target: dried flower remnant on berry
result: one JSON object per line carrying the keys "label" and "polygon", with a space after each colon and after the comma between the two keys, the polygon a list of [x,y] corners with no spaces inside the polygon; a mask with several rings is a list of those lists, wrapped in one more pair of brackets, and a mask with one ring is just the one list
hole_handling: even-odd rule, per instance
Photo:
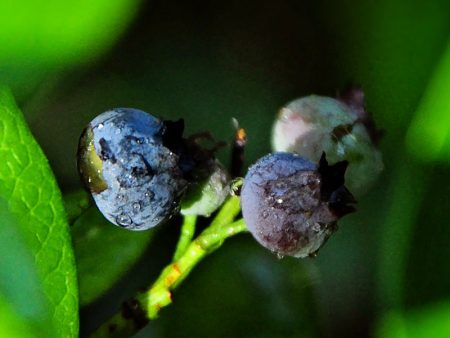
{"label": "dried flower remnant on berry", "polygon": [[355,201],[352,195],[344,185],[344,176],[347,166],[347,162],[339,162],[334,165],[329,166],[323,153],[318,165],[296,154],[279,152],[267,155],[256,162],[249,170],[244,180],[241,193],[241,203],[243,216],[249,230],[258,242],[268,249],[280,255],[287,255],[297,257],[305,257],[315,255],[320,248],[337,228],[337,220],[354,210],[352,205]]}

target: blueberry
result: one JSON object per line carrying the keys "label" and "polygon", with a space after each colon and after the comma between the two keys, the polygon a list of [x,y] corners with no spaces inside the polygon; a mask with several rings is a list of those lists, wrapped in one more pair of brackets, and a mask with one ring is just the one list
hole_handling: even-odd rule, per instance
{"label": "blueberry", "polygon": [[354,92],[353,97],[339,100],[329,97],[312,95],[294,100],[285,105],[280,111],[273,127],[272,138],[272,148],[276,151],[294,152],[313,161],[318,161],[324,151],[330,163],[336,163],[345,160],[349,162],[349,167],[346,173],[347,186],[354,195],[359,197],[366,193],[376,180],[383,168],[382,156],[374,143],[377,139],[372,120],[364,109],[362,91]]}
{"label": "blueberry", "polygon": [[337,228],[337,220],[344,215],[355,210],[348,204],[354,202],[353,197],[344,185],[344,176],[347,165],[345,161],[329,166],[323,153],[318,165],[296,154],[279,152],[264,156],[251,167],[245,177],[241,192],[241,204],[243,216],[249,230],[258,242],[268,249],[280,255],[287,255],[297,257],[303,257],[314,255]]}
{"label": "blueberry", "polygon": [[181,213],[184,215],[198,215],[208,217],[222,204],[230,192],[230,177],[227,171],[218,160],[213,158],[205,163],[203,173],[191,183],[186,193],[181,202]]}
{"label": "blueberry", "polygon": [[98,208],[109,221],[121,227],[132,230],[145,230],[161,224],[179,211],[179,202],[186,188],[187,182],[184,177],[185,173],[181,170],[180,156],[172,151],[168,144],[176,146],[177,140],[181,138],[182,128],[173,135],[173,128],[168,128],[168,124],[141,110],[126,108],[119,108],[101,114],[91,121],[84,131],[80,139],[78,155],[78,168],[82,179],[92,195]]}

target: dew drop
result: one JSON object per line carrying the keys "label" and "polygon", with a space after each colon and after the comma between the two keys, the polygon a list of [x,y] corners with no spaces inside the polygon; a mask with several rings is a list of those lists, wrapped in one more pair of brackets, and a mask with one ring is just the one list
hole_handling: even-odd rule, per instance
{"label": "dew drop", "polygon": [[283,203],[283,199],[279,198],[275,201],[279,204]]}
{"label": "dew drop", "polygon": [[267,218],[269,214],[267,210],[265,210],[262,212],[262,216],[265,220]]}
{"label": "dew drop", "polygon": [[145,193],[145,197],[149,200],[151,201],[154,197],[154,193],[150,191],[149,191]]}
{"label": "dew drop", "polygon": [[126,227],[130,226],[133,223],[131,217],[125,213],[123,213],[116,217],[116,221],[119,226]]}
{"label": "dew drop", "polygon": [[101,122],[98,126],[98,128],[99,130],[103,128],[104,126],[103,122],[102,124]]}
{"label": "dew drop", "polygon": [[284,258],[284,255],[278,252],[279,253],[276,253],[277,258],[280,259]]}
{"label": "dew drop", "polygon": [[118,194],[117,196],[117,200],[121,202],[124,201],[125,197],[123,194]]}
{"label": "dew drop", "polygon": [[140,211],[141,207],[141,204],[138,202],[134,202],[132,205],[133,210],[135,213]]}
{"label": "dew drop", "polygon": [[318,231],[319,233],[321,229],[321,225],[319,223],[315,223],[312,227],[312,229],[313,231],[318,233]]}

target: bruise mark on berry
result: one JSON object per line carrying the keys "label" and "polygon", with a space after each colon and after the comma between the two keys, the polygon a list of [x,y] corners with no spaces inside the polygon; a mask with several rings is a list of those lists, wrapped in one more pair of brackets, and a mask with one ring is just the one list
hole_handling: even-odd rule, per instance
{"label": "bruise mark on berry", "polygon": [[307,241],[307,239],[305,239],[301,238],[301,233],[297,230],[295,224],[292,222],[290,222],[286,224],[286,228],[281,232],[281,237],[278,239],[277,244],[282,251],[285,252],[290,252],[296,249],[298,242],[303,240],[303,242]]}
{"label": "bruise mark on berry", "polygon": [[113,163],[116,163],[116,160],[107,142],[104,138],[100,138],[99,142],[100,148],[101,146],[100,156],[99,156],[103,161],[108,160],[109,160]]}

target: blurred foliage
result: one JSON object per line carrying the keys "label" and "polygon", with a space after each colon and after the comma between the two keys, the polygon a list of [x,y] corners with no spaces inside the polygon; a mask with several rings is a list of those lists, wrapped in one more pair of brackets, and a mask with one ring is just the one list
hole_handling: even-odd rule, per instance
{"label": "blurred foliage", "polygon": [[450,79],[450,42],[448,42],[446,50],[434,72],[432,79],[427,87],[422,100],[409,129],[407,137],[407,143],[410,152],[420,159],[427,161],[450,161],[450,101],[449,97]]}
{"label": "blurred foliage", "polygon": [[68,0],[63,2],[55,0],[38,1],[28,0],[6,0],[0,2],[0,76],[2,84],[12,86],[19,97],[30,93],[49,76],[70,66],[84,62],[92,62],[97,56],[111,45],[123,31],[136,12],[140,0],[117,0],[113,1],[103,0]]}
{"label": "blurred foliage", "polygon": [[[228,337],[275,336],[336,337],[420,337],[421,332],[440,333],[449,317],[447,305],[427,306],[450,298],[450,271],[448,267],[450,203],[449,178],[449,61],[450,3],[446,0],[415,2],[404,0],[356,1],[213,1],[148,1],[139,6],[137,1],[79,1],[38,3],[24,1],[0,1],[0,81],[13,86],[15,96],[19,97],[33,132],[46,154],[63,191],[79,190],[80,186],[75,166],[75,154],[81,129],[97,114],[112,107],[137,107],[168,119],[185,118],[187,135],[208,129],[217,139],[228,140],[234,135],[230,120],[235,116],[247,132],[246,165],[270,151],[271,124],[278,108],[294,98],[312,93],[332,96],[350,82],[362,85],[365,90],[368,108],[385,135],[380,144],[386,169],[376,188],[358,203],[358,212],[344,219],[339,230],[315,260],[278,259],[262,249],[248,236],[232,240],[199,266],[175,295],[174,302],[141,336],[167,337],[188,336]],[[180,220],[166,225],[140,260],[136,261],[153,233],[136,233],[127,238],[115,238],[121,231],[100,221],[94,208],[82,215],[83,222],[74,224],[73,232],[78,261],[82,302],[89,305],[81,310],[82,335],[88,333],[118,307],[122,301],[149,283],[171,255]],[[4,307],[4,290],[0,289],[0,312],[21,321],[21,313],[15,307]],[[226,148],[218,154],[224,164],[229,164],[229,153]],[[73,203],[68,215],[77,215],[79,206]],[[4,148],[15,145],[11,140]],[[21,224],[21,215],[14,215]]]}
{"label": "blurred foliage", "polygon": [[431,304],[422,308],[411,311],[409,311],[404,315],[394,311],[387,313],[385,317],[381,322],[378,331],[377,337],[382,338],[442,338],[449,337],[450,333],[450,305],[447,301],[443,301],[435,304]]}
{"label": "blurred foliage", "polygon": [[104,218],[96,208],[91,207],[77,219],[73,226],[72,233],[74,240],[74,249],[76,254],[77,268],[79,280],[79,292],[81,305],[88,304],[100,296],[114,284],[129,268],[141,255],[149,243],[154,231],[138,232],[127,231],[111,224]]}

